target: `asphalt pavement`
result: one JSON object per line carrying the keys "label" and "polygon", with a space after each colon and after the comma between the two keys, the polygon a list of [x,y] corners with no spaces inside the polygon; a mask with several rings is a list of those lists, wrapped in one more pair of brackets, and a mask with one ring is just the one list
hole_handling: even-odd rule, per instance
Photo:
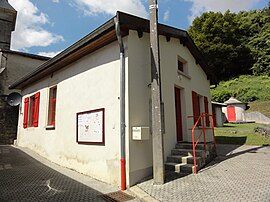
{"label": "asphalt pavement", "polygon": [[[13,201],[17,202],[32,202],[55,201],[75,202],[98,201],[109,201],[113,202],[118,201],[126,201],[124,200],[115,200],[114,196],[119,196],[126,199],[131,196],[119,191],[119,188],[96,180],[94,179],[62,167],[56,165],[50,162],[27,149],[23,148],[17,148],[13,146],[0,145],[0,202],[9,202]],[[135,198],[131,201],[137,201]]]}

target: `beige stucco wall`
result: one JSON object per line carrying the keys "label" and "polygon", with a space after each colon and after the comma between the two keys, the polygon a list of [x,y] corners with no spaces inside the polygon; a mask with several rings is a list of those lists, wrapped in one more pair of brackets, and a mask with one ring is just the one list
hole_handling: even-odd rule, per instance
{"label": "beige stucco wall", "polygon": [[[76,61],[65,68],[23,90],[23,97],[30,96],[38,91],[41,93],[40,98],[39,127],[35,128],[22,129],[23,116],[22,112],[19,116],[18,145],[28,147],[43,156],[56,163],[101,180],[112,184],[119,185],[120,161],[119,152],[120,148],[119,144],[120,140],[119,133],[119,74],[119,59],[118,44],[115,42],[99,50]],[[90,145],[78,144],[76,141],[76,113],[96,109],[105,107],[105,145]],[[46,130],[49,91],[49,87],[57,84],[56,121],[56,125],[55,130]]]}
{"label": "beige stucco wall", "polygon": [[[187,119],[187,116],[193,115],[191,91],[195,91],[200,95],[208,97],[209,103],[209,111],[211,114],[210,84],[205,73],[200,66],[196,64],[195,60],[187,48],[180,44],[179,40],[172,38],[168,43],[165,37],[160,36],[160,55],[161,67],[162,89],[162,98],[164,103],[165,119],[164,150],[165,157],[169,155],[172,148],[174,148],[177,141],[176,136],[175,106],[174,87],[181,87],[183,130],[183,141],[191,141],[191,131],[189,130],[193,125],[193,119]],[[131,126],[149,126],[149,108],[150,88],[147,86],[151,83],[150,68],[150,55],[149,34],[144,33],[142,38],[139,38],[136,31],[130,31],[128,46],[129,61],[128,70],[129,109],[129,117],[128,126],[130,130],[129,135],[131,138]],[[130,160],[129,164],[130,180],[131,184],[139,180],[151,171],[152,163],[152,151],[151,134],[150,136],[150,140],[136,141],[130,138],[129,143],[129,154]],[[184,59],[188,62],[188,72],[189,76],[185,76],[178,74],[177,67],[177,60],[178,56]],[[201,103],[202,107],[201,112],[204,112],[204,104]],[[210,135],[207,140],[213,140]]]}

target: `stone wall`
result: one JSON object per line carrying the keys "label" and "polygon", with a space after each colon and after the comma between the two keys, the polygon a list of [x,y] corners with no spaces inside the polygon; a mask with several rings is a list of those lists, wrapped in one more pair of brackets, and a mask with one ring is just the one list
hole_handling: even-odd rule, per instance
{"label": "stone wall", "polygon": [[31,71],[38,66],[45,62],[49,58],[40,56],[34,55],[18,52],[7,50],[1,50],[0,53],[0,144],[12,144],[15,138],[16,140],[17,131],[19,107],[12,107],[7,104],[6,99],[9,94],[13,92],[21,92],[18,90],[11,90],[7,87],[23,76]]}
{"label": "stone wall", "polygon": [[270,128],[268,127],[259,126],[254,129],[255,131],[255,132],[261,133],[260,134],[265,137],[270,138]]}
{"label": "stone wall", "polygon": [[259,112],[245,112],[245,121],[255,121],[257,123],[266,124],[270,124],[270,118],[266,117],[266,116]]}
{"label": "stone wall", "polygon": [[4,97],[0,98],[0,144],[12,144],[15,139],[16,139],[17,135],[17,129],[19,106],[13,107],[9,106],[6,102]]}

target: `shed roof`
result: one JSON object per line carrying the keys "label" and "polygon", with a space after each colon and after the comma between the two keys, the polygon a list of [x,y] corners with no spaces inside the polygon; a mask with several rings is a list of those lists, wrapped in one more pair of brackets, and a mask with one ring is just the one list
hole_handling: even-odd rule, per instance
{"label": "shed roof", "polygon": [[227,101],[223,102],[226,104],[245,104],[235,98],[234,97],[230,97]]}
{"label": "shed roof", "polygon": [[214,102],[216,101],[211,101],[211,104],[220,106],[223,107],[221,106],[226,106],[228,105],[224,103]]}
{"label": "shed roof", "polygon": [[[8,88],[13,89],[21,89],[45,77],[75,61],[84,56],[112,42],[117,40],[115,28],[114,18],[118,18],[120,24],[122,37],[128,35],[129,30],[136,30],[140,36],[144,31],[149,33],[150,27],[149,20],[145,19],[118,11],[115,17],[109,20],[99,27],[63,51],[43,64],[38,67],[34,70],[20,79],[16,81]],[[217,81],[215,75],[208,69],[207,65],[198,49],[186,31],[182,30],[162,24],[158,24],[158,31],[159,35],[167,36],[166,37],[169,42],[170,37],[178,38],[180,43],[187,47],[195,59],[197,64],[198,64],[202,67],[211,83],[215,84]]]}
{"label": "shed roof", "polygon": [[46,61],[44,60],[48,60],[51,58],[49,57],[39,55],[33,54],[22,52],[10,50],[4,49],[0,49],[0,52],[4,53],[8,53],[18,55],[25,57],[31,58],[34,59],[42,60]]}

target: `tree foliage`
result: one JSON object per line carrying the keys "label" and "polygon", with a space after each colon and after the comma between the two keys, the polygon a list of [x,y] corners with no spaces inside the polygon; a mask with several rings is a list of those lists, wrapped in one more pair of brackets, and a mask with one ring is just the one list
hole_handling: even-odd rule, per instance
{"label": "tree foliage", "polygon": [[193,21],[192,25],[188,30],[188,32],[208,62],[210,69],[216,74],[219,81],[229,79],[244,74],[266,75],[270,75],[270,13],[269,6],[261,10],[257,10],[246,12],[247,11],[239,12],[238,14],[228,11],[223,14],[219,12],[207,12],[198,17]]}

